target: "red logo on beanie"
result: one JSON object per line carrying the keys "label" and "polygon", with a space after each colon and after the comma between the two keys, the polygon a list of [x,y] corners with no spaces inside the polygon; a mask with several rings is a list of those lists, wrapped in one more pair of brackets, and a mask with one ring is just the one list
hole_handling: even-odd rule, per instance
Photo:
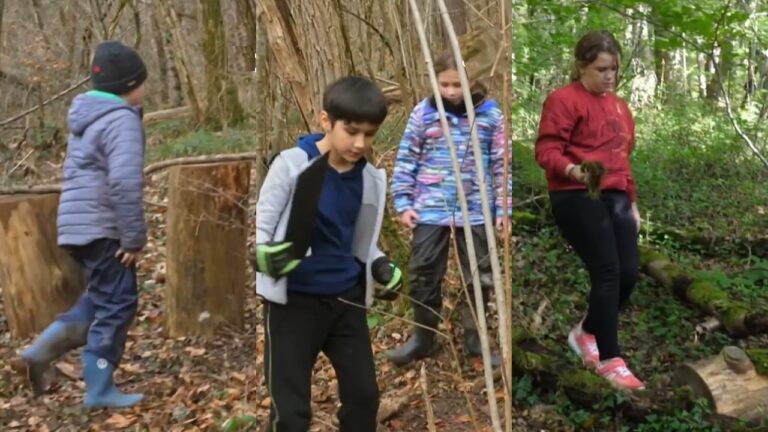
{"label": "red logo on beanie", "polygon": [[101,70],[100,66],[96,65],[93,68],[93,73],[98,74],[102,71]]}

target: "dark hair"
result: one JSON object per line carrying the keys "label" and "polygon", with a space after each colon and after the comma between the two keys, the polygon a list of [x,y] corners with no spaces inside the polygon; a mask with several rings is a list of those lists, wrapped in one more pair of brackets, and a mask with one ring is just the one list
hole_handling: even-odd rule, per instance
{"label": "dark hair", "polygon": [[327,112],[332,124],[339,120],[358,123],[369,123],[375,125],[380,125],[388,115],[388,110],[385,98],[380,89],[371,81],[365,78],[354,76],[348,76],[335,81],[326,87],[323,97],[323,110]]}
{"label": "dark hair", "polygon": [[596,60],[600,53],[606,53],[617,57],[617,67],[622,53],[620,45],[611,32],[604,30],[599,31],[591,31],[582,36],[576,45],[574,53],[575,59],[571,76],[573,81],[580,79],[580,68],[590,64]]}
{"label": "dark hair", "polygon": [[[453,52],[450,48],[442,52],[440,56],[435,60],[434,67],[436,75],[438,75],[443,72],[451,70],[458,70]],[[484,99],[488,93],[488,88],[481,80],[476,80],[471,84],[470,91],[474,99]],[[468,77],[471,81],[472,81],[472,77]]]}

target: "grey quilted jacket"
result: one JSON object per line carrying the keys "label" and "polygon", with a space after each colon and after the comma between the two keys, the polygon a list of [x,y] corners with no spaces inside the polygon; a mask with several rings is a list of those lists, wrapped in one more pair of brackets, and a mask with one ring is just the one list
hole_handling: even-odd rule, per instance
{"label": "grey quilted jacket", "polygon": [[57,223],[59,245],[84,245],[101,238],[119,239],[121,248],[127,251],[138,251],[146,244],[146,227],[144,218],[143,195],[144,133],[140,109],[132,107],[116,95],[93,91],[75,97],[69,112],[68,123],[70,133],[63,170],[63,187],[59,203]]}

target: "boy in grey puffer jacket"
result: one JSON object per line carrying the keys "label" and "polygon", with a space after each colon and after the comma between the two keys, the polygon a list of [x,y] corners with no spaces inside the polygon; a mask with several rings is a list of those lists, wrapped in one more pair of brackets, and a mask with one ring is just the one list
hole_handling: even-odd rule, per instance
{"label": "boy in grey puffer jacket", "polygon": [[113,373],[122,356],[129,327],[137,311],[138,301],[136,262],[146,242],[143,199],[144,134],[140,105],[142,101],[147,73],[145,65],[136,51],[116,41],[106,41],[96,48],[90,76],[95,90],[74,97],[67,121],[70,132],[64,168],[64,177],[57,220],[58,244],[67,249],[84,271],[86,290],[75,305],[46,328],[32,345],[21,354],[27,364],[29,380],[36,396],[45,391],[44,375],[50,362],[72,349],[86,345],[82,355],[84,380],[86,385],[84,404],[87,408],[108,407],[119,408],[133,406],[144,397],[140,394],[125,394],[118,390],[113,381]]}

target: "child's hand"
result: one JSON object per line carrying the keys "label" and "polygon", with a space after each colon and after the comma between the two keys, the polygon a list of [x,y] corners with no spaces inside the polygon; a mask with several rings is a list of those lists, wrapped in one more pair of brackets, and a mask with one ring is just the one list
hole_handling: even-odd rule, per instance
{"label": "child's hand", "polygon": [[502,234],[506,232],[506,228],[509,227],[511,228],[511,219],[508,217],[501,217],[496,220],[496,228],[498,232]]}
{"label": "child's hand", "polygon": [[636,224],[636,226],[639,233],[640,230],[641,222],[641,218],[639,210],[636,202],[633,202],[631,206],[633,218]]}
{"label": "child's hand", "polygon": [[413,210],[406,210],[398,216],[398,220],[400,224],[407,228],[411,229],[415,228],[417,223],[419,219],[419,216],[417,212]]}
{"label": "child's hand", "polygon": [[129,267],[136,264],[140,258],[140,251],[131,252],[125,251],[119,248],[115,255],[120,261],[124,266]]}
{"label": "child's hand", "polygon": [[287,274],[295,269],[300,264],[300,260],[292,258],[292,243],[288,242],[267,242],[256,245],[255,252],[249,258],[255,270],[255,271],[266,274],[274,278],[278,278]]}
{"label": "child's hand", "polygon": [[569,164],[565,171],[566,177],[574,181],[581,183],[586,183],[587,179],[586,173],[583,172],[581,166],[573,164]]}
{"label": "child's hand", "polygon": [[375,281],[385,287],[376,287],[374,294],[376,298],[389,301],[394,300],[398,296],[403,284],[401,269],[387,257],[380,257],[373,262],[371,267],[372,275]]}

